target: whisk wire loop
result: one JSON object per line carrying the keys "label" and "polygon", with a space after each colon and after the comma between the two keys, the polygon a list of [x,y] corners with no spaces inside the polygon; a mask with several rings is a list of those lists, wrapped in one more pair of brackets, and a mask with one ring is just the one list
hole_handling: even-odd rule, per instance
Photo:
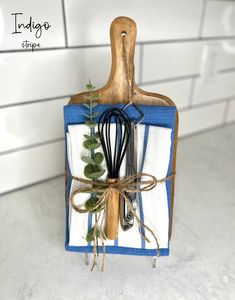
{"label": "whisk wire loop", "polygon": [[[131,123],[128,116],[122,109],[116,108],[110,108],[101,114],[98,124],[98,130],[101,144],[103,149],[105,160],[107,165],[108,175],[109,178],[118,178],[121,165],[125,155],[129,141],[131,130]],[[111,137],[111,125],[113,122],[115,125],[115,129],[114,131],[115,137]]]}

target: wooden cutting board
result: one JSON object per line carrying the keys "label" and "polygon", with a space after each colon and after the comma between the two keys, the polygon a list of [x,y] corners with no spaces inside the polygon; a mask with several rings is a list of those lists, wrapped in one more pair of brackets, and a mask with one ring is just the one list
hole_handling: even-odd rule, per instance
{"label": "wooden cutting board", "polygon": [[[160,106],[175,106],[174,102],[166,96],[159,94],[145,91],[139,88],[135,82],[134,75],[134,56],[136,37],[136,23],[130,18],[121,16],[114,19],[110,28],[110,34],[112,57],[112,63],[110,76],[105,86],[95,91],[99,96],[99,103],[107,104],[124,103],[129,103],[130,83],[132,84],[133,94],[133,101],[137,104]],[[172,172],[175,173],[176,165],[176,153],[178,134],[178,114],[177,112],[175,128],[175,134],[173,154],[173,161]],[[84,96],[89,94],[89,92],[83,92],[71,97],[69,104],[79,104],[84,103]],[[170,225],[170,237],[172,232],[172,224],[174,201],[174,190],[175,180],[172,178],[172,199]],[[125,35],[126,65],[123,60],[123,35]],[[125,72],[127,68],[128,72]]]}

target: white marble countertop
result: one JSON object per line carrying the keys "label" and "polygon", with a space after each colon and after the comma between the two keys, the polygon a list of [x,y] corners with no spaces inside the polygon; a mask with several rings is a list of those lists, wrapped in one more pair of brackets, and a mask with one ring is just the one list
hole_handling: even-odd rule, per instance
{"label": "white marble countertop", "polygon": [[60,178],[0,197],[0,218],[1,222],[0,231],[1,244],[0,249],[0,300],[20,300],[35,299],[39,300],[128,299],[157,299],[161,300],[188,299],[219,299],[224,300],[235,299],[235,125],[226,127],[180,141],[178,151],[175,206],[173,234],[171,245],[171,255],[167,257],[162,257],[158,260],[156,269],[151,268],[151,259],[144,257],[107,255],[105,272],[101,273],[97,270],[91,273],[84,262],[84,255],[64,251],[65,219],[64,194],[64,179]]}

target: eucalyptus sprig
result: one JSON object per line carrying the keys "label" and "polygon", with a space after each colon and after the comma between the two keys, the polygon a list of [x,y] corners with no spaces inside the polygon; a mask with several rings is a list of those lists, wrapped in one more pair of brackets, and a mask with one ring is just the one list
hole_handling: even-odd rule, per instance
{"label": "eucalyptus sprig", "polygon": [[85,139],[83,146],[89,151],[87,156],[83,156],[81,159],[87,164],[84,169],[84,176],[92,180],[96,180],[104,174],[105,170],[101,166],[104,159],[103,153],[99,152],[95,152],[101,145],[99,141],[99,135],[97,131],[96,133],[95,127],[98,125],[95,119],[100,113],[93,111],[98,103],[94,100],[98,99],[98,95],[94,93],[95,87],[89,82],[86,86],[89,92],[89,96],[85,96],[89,102],[84,104],[88,111],[88,113],[82,113],[88,119],[84,122],[90,129],[90,134],[84,134]]}
{"label": "eucalyptus sprig", "polygon": [[[84,173],[85,177],[94,181],[98,179],[105,173],[105,169],[103,169],[101,165],[104,159],[103,155],[98,149],[101,145],[99,139],[99,135],[96,129],[98,124],[95,118],[99,116],[99,112],[94,111],[95,107],[99,104],[95,101],[98,99],[98,94],[94,93],[95,87],[90,82],[85,86],[89,92],[89,96],[85,96],[86,101],[83,105],[87,108],[87,113],[82,113],[86,118],[85,124],[87,125],[90,130],[90,134],[84,134],[85,140],[83,144],[84,148],[88,150],[88,155],[84,156],[80,159],[86,163],[86,165],[84,169]],[[85,208],[88,209],[95,207],[100,195],[97,193],[91,193],[91,197],[85,202]],[[97,238],[104,237],[101,230],[96,230],[96,237],[94,237],[94,226],[88,231],[86,239],[89,243]],[[103,209],[104,208],[100,206],[93,210],[95,214]]]}

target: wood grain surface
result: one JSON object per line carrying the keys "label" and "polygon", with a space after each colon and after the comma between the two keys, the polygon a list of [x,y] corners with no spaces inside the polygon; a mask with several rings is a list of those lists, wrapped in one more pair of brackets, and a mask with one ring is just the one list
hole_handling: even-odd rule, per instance
{"label": "wood grain surface", "polygon": [[[105,232],[106,236],[109,240],[113,240],[117,239],[118,235],[119,219],[120,196],[119,192],[114,190],[113,190],[108,193],[105,211]],[[108,178],[106,182],[113,183],[115,182],[119,179],[112,179]]]}

